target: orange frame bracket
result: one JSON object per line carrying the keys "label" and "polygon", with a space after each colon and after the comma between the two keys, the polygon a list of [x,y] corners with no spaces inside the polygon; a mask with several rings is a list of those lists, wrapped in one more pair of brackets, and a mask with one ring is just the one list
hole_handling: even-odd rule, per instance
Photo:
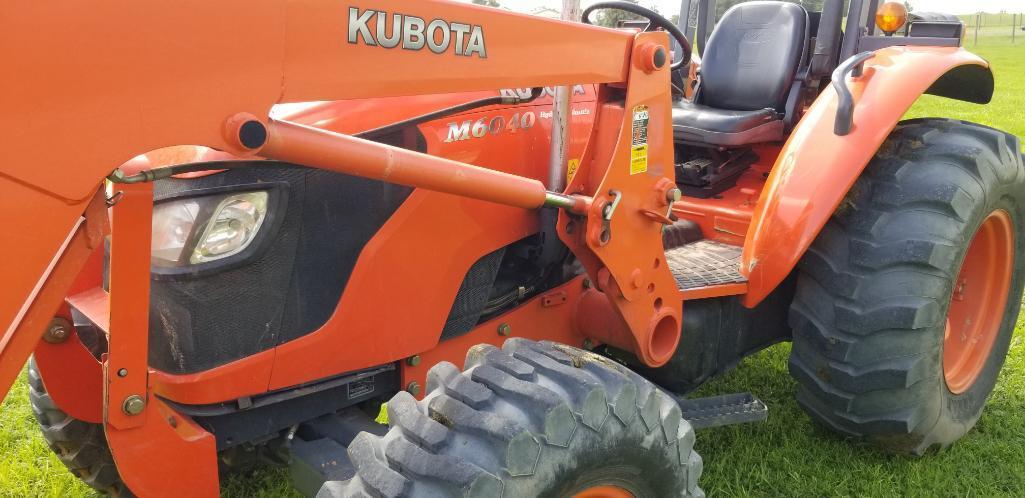
{"label": "orange frame bracket", "polygon": [[148,363],[148,335],[153,187],[151,183],[114,185],[111,214],[110,306],[108,350],[103,366],[105,431],[112,454],[125,484],[138,496],[219,496],[215,438],[186,417],[174,411],[152,393]]}

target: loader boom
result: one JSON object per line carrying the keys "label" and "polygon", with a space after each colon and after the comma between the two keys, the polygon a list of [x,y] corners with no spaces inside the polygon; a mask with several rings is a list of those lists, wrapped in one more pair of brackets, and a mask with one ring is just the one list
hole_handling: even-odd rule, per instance
{"label": "loader boom", "polygon": [[[251,116],[264,125],[271,106],[278,103],[584,83],[622,83],[646,78],[659,81],[669,78],[650,63],[654,46],[667,44],[664,35],[631,33],[556,21],[441,0],[404,0],[344,3],[326,0],[194,1],[155,4],[110,0],[84,5],[68,1],[14,4],[3,7],[6,28],[1,56],[14,71],[2,84],[0,130],[9,140],[0,155],[0,203],[6,221],[4,271],[7,280],[0,303],[0,386],[6,391],[61,300],[84,255],[70,253],[83,232],[104,223],[82,216],[90,200],[101,194],[101,180],[136,154],[168,146],[196,144],[244,155],[256,153],[239,141],[237,116]],[[537,207],[546,195],[535,180],[516,180],[504,174],[460,164],[448,164],[455,178],[470,170],[478,174],[457,193],[482,192],[477,198],[489,198],[487,186],[517,181],[533,193],[510,204]],[[669,132],[651,140],[651,173],[635,177],[633,189],[672,174]],[[668,85],[649,84],[625,103],[652,108],[653,121],[668,118]],[[393,45],[376,24],[393,22],[423,24],[424,36],[409,35]],[[664,193],[646,190],[626,197],[633,208],[664,209]],[[649,234],[658,234],[651,219],[628,212],[613,222],[650,225]],[[578,187],[585,196],[564,204],[580,211],[599,184]],[[632,269],[607,263],[614,277],[624,278]],[[625,161],[626,148],[602,160]],[[283,153],[271,126],[271,144],[282,157]],[[430,188],[420,176],[404,183]],[[607,252],[626,250],[625,242],[601,250]],[[650,261],[640,280],[650,280]],[[624,304],[638,299],[628,289]],[[630,139],[628,126],[617,146]],[[583,57],[584,52],[608,54],[602,57]],[[680,299],[667,295],[667,308]],[[672,334],[662,348],[675,345]]]}

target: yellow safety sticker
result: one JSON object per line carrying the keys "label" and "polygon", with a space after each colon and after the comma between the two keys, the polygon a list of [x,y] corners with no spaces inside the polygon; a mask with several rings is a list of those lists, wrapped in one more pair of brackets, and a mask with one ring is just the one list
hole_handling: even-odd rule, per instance
{"label": "yellow safety sticker", "polygon": [[573,178],[576,172],[579,168],[580,163],[580,159],[571,159],[568,161],[567,174],[567,181],[571,181]]}
{"label": "yellow safety sticker", "polygon": [[649,108],[646,106],[638,106],[633,109],[631,147],[630,174],[633,175],[647,172],[648,164],[648,138]]}

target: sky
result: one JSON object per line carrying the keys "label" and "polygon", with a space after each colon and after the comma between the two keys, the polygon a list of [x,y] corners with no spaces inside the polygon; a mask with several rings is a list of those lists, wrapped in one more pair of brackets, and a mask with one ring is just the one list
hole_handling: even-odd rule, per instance
{"label": "sky", "polygon": [[[1009,12],[1020,11],[1025,12],[1025,3],[1021,0],[911,0],[911,4],[916,10],[960,14],[974,13],[979,11],[996,13],[1005,10]],[[561,0],[499,0],[502,5],[516,11],[527,12],[542,6],[557,8],[561,8]],[[640,0],[640,4],[650,7],[657,6],[660,12],[675,12],[680,9],[681,0]],[[582,5],[586,6],[598,0],[581,0]]]}

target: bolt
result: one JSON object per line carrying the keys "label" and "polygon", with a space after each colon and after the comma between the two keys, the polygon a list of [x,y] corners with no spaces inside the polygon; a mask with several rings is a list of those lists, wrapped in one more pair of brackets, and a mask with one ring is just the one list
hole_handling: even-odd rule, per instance
{"label": "bolt", "polygon": [[405,390],[414,396],[419,396],[421,388],[418,382],[412,380],[407,386]]}
{"label": "bolt", "polygon": [[118,378],[119,377],[123,378],[125,377],[129,374],[128,373],[127,369],[123,368],[122,368],[117,371]]}
{"label": "bolt", "polygon": [[503,323],[499,325],[497,330],[499,335],[505,337],[505,336],[509,336],[511,332],[511,326],[506,323]]}
{"label": "bolt", "polygon": [[676,202],[680,200],[682,196],[682,191],[678,188],[671,188],[667,193],[667,200],[671,202]]}
{"label": "bolt", "polygon": [[125,414],[132,416],[136,416],[141,414],[145,408],[146,402],[142,396],[136,395],[129,395],[124,401],[122,405],[122,409]]}
{"label": "bolt", "polygon": [[415,355],[410,357],[406,360],[408,366],[415,366],[419,365],[421,361],[421,357],[419,355]]}
{"label": "bolt", "polygon": [[631,282],[634,288],[637,289],[641,288],[643,283],[643,275],[639,268],[635,268],[631,273]]}
{"label": "bolt", "polygon": [[593,287],[593,282],[588,278],[584,278],[582,283],[584,289],[589,289]]}
{"label": "bolt", "polygon": [[53,344],[62,343],[69,338],[71,330],[71,324],[65,318],[55,317],[50,323],[44,333],[43,338],[45,342]]}

